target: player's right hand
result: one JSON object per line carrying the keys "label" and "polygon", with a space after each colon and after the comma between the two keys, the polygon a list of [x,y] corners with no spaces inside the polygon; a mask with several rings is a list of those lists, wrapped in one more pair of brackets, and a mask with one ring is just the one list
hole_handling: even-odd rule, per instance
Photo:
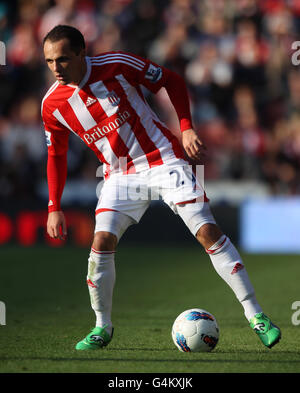
{"label": "player's right hand", "polygon": [[67,235],[67,229],[65,217],[63,212],[61,211],[53,211],[55,212],[50,212],[48,215],[47,228],[47,232],[50,237],[55,239],[64,240]]}

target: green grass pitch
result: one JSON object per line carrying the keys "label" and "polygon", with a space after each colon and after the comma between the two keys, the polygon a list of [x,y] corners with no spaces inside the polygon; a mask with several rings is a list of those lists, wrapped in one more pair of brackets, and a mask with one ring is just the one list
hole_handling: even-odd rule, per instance
{"label": "green grass pitch", "polygon": [[[279,344],[270,350],[263,346],[248,325],[241,307],[231,291],[215,272],[208,257],[199,245],[182,247],[154,245],[132,246],[121,243],[116,254],[117,277],[114,295],[113,320],[115,328],[114,338],[108,347],[98,351],[88,352],[79,352],[74,349],[76,342],[84,337],[94,325],[94,315],[90,307],[88,291],[85,280],[87,268],[87,258],[89,250],[67,246],[63,248],[49,248],[45,246],[30,248],[7,246],[1,248],[0,299],[6,306],[6,326],[0,326],[0,373],[196,373],[300,373],[300,325],[293,325],[291,319],[293,312],[291,308],[293,302],[300,299],[299,287],[300,267],[299,256],[288,255],[243,255],[247,269],[256,290],[257,297],[267,315],[271,316],[273,321],[281,327],[283,336]],[[186,309],[194,307],[204,308],[216,316],[220,329],[220,340],[214,351],[210,353],[180,353],[171,340],[171,326],[177,315]]]}

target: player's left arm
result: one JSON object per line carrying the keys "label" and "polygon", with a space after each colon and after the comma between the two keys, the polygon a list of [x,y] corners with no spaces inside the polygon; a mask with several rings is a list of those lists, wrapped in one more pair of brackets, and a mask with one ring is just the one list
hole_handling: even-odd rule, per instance
{"label": "player's left arm", "polygon": [[178,74],[164,67],[158,65],[148,60],[138,57],[141,62],[142,60],[145,64],[142,71],[138,73],[139,77],[139,81],[137,81],[155,94],[164,86],[177,114],[182,135],[182,144],[188,156],[192,159],[199,159],[200,157],[205,155],[206,148],[199,136],[195,131],[192,123],[188,92],[184,79]]}
{"label": "player's left arm", "polygon": [[191,113],[190,109],[188,92],[184,80],[181,76],[174,72],[165,68],[164,71],[167,75],[163,86],[164,86],[173,105],[176,111],[179,120],[183,146],[188,156],[192,159],[196,160],[205,155],[206,148],[204,144],[201,140],[198,134],[194,130],[191,118]]}

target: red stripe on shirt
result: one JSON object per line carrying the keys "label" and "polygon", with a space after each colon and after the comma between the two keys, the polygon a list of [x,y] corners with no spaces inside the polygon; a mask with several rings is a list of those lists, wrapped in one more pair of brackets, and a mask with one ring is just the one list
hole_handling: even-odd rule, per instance
{"label": "red stripe on shirt", "polygon": [[117,82],[119,87],[124,91],[124,99],[126,96],[127,105],[128,105],[133,116],[127,119],[128,124],[130,124],[132,130],[144,153],[150,167],[158,166],[164,164],[159,150],[151,139],[142,123],[138,114],[132,106],[127,97],[126,93],[123,88],[121,84]]}
{"label": "red stripe on shirt", "polygon": [[170,131],[159,122],[154,120],[154,123],[156,126],[168,140],[172,145],[172,148],[177,159],[185,159],[184,153],[178,140]]}
{"label": "red stripe on shirt", "polygon": [[72,129],[72,130],[76,130],[76,134],[77,132],[78,134],[85,131],[83,127],[77,117],[72,107],[66,99],[64,106],[63,104],[60,108],[59,106],[59,111],[63,117]]}

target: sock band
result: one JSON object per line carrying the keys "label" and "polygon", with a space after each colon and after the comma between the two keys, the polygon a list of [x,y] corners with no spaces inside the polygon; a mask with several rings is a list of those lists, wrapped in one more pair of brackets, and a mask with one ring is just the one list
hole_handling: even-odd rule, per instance
{"label": "sock band", "polygon": [[101,251],[97,250],[92,247],[91,250],[92,252],[98,255],[106,255],[113,254],[117,251]]}
{"label": "sock band", "polygon": [[225,243],[227,239],[226,235],[222,235],[220,239],[213,245],[208,249],[206,249],[206,252],[209,254],[213,254],[217,252]]}

